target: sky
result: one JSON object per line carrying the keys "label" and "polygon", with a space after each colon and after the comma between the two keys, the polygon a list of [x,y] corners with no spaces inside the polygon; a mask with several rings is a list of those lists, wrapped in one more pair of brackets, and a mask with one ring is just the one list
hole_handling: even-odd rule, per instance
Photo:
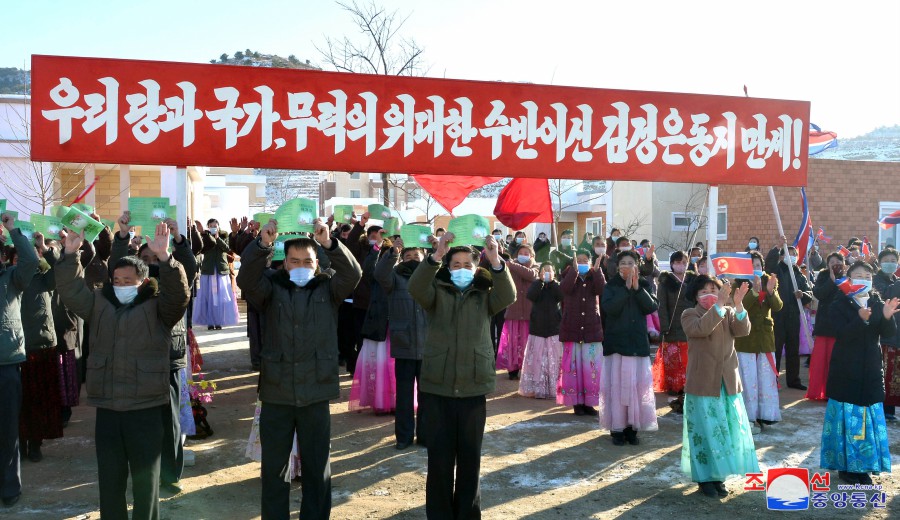
{"label": "sky", "polygon": [[[855,137],[879,127],[900,124],[900,2],[893,0],[854,2],[827,0],[814,1],[760,0],[749,2],[709,1],[604,1],[378,0],[378,4],[409,18],[400,33],[423,48],[429,76],[458,79],[514,81],[587,87],[742,96],[746,84],[752,97],[811,101],[811,121],[844,137]],[[317,49],[327,36],[361,38],[348,13],[329,0],[184,0],[124,1],[1,0],[0,67],[28,67],[32,53],[205,63],[223,54],[245,49],[285,56],[292,55],[320,66],[324,63]]]}

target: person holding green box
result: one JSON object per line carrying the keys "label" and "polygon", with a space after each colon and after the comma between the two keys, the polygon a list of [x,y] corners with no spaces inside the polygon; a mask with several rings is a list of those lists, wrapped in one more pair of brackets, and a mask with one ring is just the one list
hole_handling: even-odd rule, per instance
{"label": "person holding green box", "polygon": [[484,254],[490,269],[478,268],[480,254],[470,246],[449,247],[455,237],[448,231],[437,243],[434,253],[421,262],[409,279],[408,288],[413,298],[426,312],[428,325],[419,391],[420,403],[427,411],[424,417],[428,454],[428,466],[426,488],[426,514],[428,518],[481,518],[479,477],[482,443],[486,418],[486,395],[495,389],[496,373],[489,331],[490,318],[513,303],[516,295],[513,279],[500,256],[497,241],[490,235],[485,240]]}

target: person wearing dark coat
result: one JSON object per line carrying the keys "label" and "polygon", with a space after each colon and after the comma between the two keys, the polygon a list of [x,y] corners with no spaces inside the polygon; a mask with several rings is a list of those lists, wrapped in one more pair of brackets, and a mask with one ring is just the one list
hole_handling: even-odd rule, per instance
{"label": "person wearing dark coat", "polygon": [[638,445],[637,431],[654,431],[658,429],[650,359],[650,348],[646,316],[658,310],[658,301],[645,277],[639,275],[640,255],[632,250],[620,251],[616,258],[618,269],[616,274],[606,285],[601,302],[602,307],[607,317],[605,329],[600,390],[600,429],[610,431],[613,444],[620,446],[627,442],[633,445]]}
{"label": "person wearing dark coat", "polygon": [[56,265],[56,282],[63,304],[90,324],[92,353],[88,361],[86,387],[88,405],[97,407],[95,438],[99,483],[101,515],[105,518],[128,518],[126,495],[129,473],[132,479],[133,505],[132,518],[136,520],[159,520],[160,462],[163,450],[164,424],[163,418],[170,405],[169,369],[173,327],[183,319],[189,300],[189,289],[183,267],[168,253],[170,234],[165,224],[158,224],[148,246],[159,260],[159,281],[148,279],[149,267],[137,257],[125,256],[112,266],[112,283],[99,290],[89,290],[84,281],[79,250],[84,238],[82,234],[70,233],[65,240],[64,254]]}
{"label": "person wearing dark coat", "polygon": [[556,281],[553,265],[548,260],[540,266],[539,277],[527,289],[526,297],[532,304],[529,323],[529,334],[525,350],[519,387],[519,394],[528,397],[543,399],[555,398],[562,354],[562,345],[559,339],[560,324],[562,319],[560,305],[564,299],[560,284]]}
{"label": "person wearing dark coat", "polygon": [[381,243],[372,247],[362,264],[363,274],[361,282],[369,285],[369,303],[360,333],[363,339],[353,376],[348,406],[351,411],[359,411],[370,407],[376,415],[384,415],[394,411],[396,404],[395,360],[390,356],[390,344],[388,340],[388,326],[389,304],[387,296],[374,276],[375,268],[382,253],[392,248],[390,240],[386,238]]}
{"label": "person wearing dark coat", "polygon": [[[371,289],[369,282],[362,278],[354,289],[351,297],[352,317],[351,328],[353,335],[352,350],[348,349],[342,353],[348,373],[354,375],[357,359],[363,343],[362,331],[369,305]],[[367,212],[360,217],[359,221],[353,222],[353,226],[344,244],[354,257],[361,267],[371,251],[382,243],[383,235],[383,228],[376,225],[366,228],[369,218],[369,213]]]}
{"label": "person wearing dark coat", "polygon": [[873,268],[865,261],[856,261],[848,270],[847,275],[854,285],[861,285],[862,289],[852,296],[842,292],[831,305],[827,319],[832,321],[836,334],[826,391],[828,399],[822,433],[820,467],[838,471],[840,479],[850,484],[873,485],[870,473],[890,472],[891,468],[888,434],[883,409],[885,392],[880,338],[897,334],[896,316],[900,300],[895,298],[884,301],[879,293],[871,290]]}
{"label": "person wearing dark coat", "polygon": [[[57,248],[47,246],[43,235],[37,231],[33,236],[36,250],[40,253],[39,268],[22,295],[21,311],[25,342],[26,360],[21,367],[23,399],[19,426],[20,448],[23,456],[34,462],[39,462],[43,457],[41,449],[43,440],[55,439],[63,437],[62,424],[61,399],[58,355],[56,349],[57,341],[52,312],[51,296],[55,288],[55,274],[53,267],[60,256]],[[16,251],[11,251],[11,261],[14,266],[17,260]]]}
{"label": "person wearing dark coat", "polygon": [[[163,411],[163,448],[160,469],[160,484],[167,493],[176,494],[181,491],[180,481],[184,466],[184,453],[182,441],[181,414],[184,393],[183,388],[187,381],[182,381],[181,371],[187,370],[187,353],[188,343],[186,316],[172,328],[171,339],[169,372],[169,407]],[[195,257],[185,236],[179,233],[177,222],[173,218],[165,221],[173,240],[174,247],[171,255],[183,268],[187,280],[192,280],[196,275],[198,268]],[[115,236],[109,260],[115,266],[122,257],[128,256],[128,218],[124,214],[119,220],[120,229]],[[159,259],[146,243],[138,249],[138,255],[147,266],[150,279],[159,280]]]}
{"label": "person wearing dark coat", "polygon": [[[900,404],[900,356],[898,352],[900,348],[900,333],[895,335],[882,337],[881,342],[885,367],[885,397],[884,406],[886,421],[896,421],[896,406]],[[873,280],[873,289],[877,292],[886,300],[900,296],[900,281],[896,275],[900,253],[892,247],[887,247],[879,253],[878,258],[879,269]]]}
{"label": "person wearing dark coat", "polygon": [[581,248],[577,253],[573,264],[568,267],[562,276],[561,289],[564,296],[559,338],[563,345],[563,350],[557,394],[557,404],[572,406],[575,414],[597,416],[598,411],[593,407],[599,405],[600,379],[602,364],[604,334],[600,308],[600,301],[606,285],[606,280],[598,259],[592,267],[590,262],[591,252]]}
{"label": "person wearing dark coat", "polygon": [[481,452],[486,416],[486,395],[495,390],[496,374],[489,332],[490,317],[515,301],[515,284],[499,253],[499,246],[492,236],[486,239],[484,250],[489,269],[478,268],[479,253],[470,246],[448,247],[454,238],[453,233],[445,233],[438,242],[433,253],[417,267],[409,281],[409,292],[427,314],[428,327],[419,398],[428,411],[424,415],[428,455],[425,514],[429,520],[444,519],[481,518],[480,484],[479,479]]}
{"label": "person wearing dark coat", "polygon": [[387,297],[390,320],[390,354],[395,364],[396,393],[395,430],[396,448],[403,451],[415,441],[418,445],[427,445],[422,418],[425,411],[420,402],[417,414],[414,406],[417,385],[421,385],[420,379],[427,327],[426,311],[411,297],[408,287],[410,277],[424,258],[424,250],[414,247],[406,248],[399,238],[381,257],[375,267],[374,277]]}
{"label": "person wearing dark coat", "polygon": [[[251,370],[258,371],[260,367],[260,354],[263,336],[260,313],[253,306],[247,303],[246,308],[246,322],[251,366]],[[248,221],[245,216],[239,223],[234,217],[231,221],[232,231],[229,235],[229,246],[234,253],[241,256],[246,246],[256,238],[261,224],[255,221]]]}
{"label": "person wearing dark coat", "polygon": [[[262,229],[257,239],[245,248],[237,283],[247,299],[262,312],[266,321],[259,389],[261,405],[259,432],[261,444],[262,518],[267,520],[288,518],[290,508],[290,483],[284,480],[284,466],[290,455],[296,431],[300,457],[302,496],[300,515],[303,519],[320,520],[329,518],[332,504],[331,491],[330,444],[331,431],[329,401],[340,397],[337,338],[335,334],[339,304],[352,293],[362,274],[361,268],[347,248],[329,235],[328,228],[319,219],[315,223],[315,239],[299,238],[285,242],[285,258],[281,269],[267,271],[268,258],[278,234],[276,220],[270,220]],[[317,242],[331,260],[333,274],[321,272],[316,256]]]}
{"label": "person wearing dark coat", "polygon": [[[660,274],[657,285],[657,299],[659,306],[658,311],[662,341],[653,366],[655,391],[666,392],[670,395],[683,395],[688,359],[688,341],[681,324],[681,314],[687,309],[691,308],[696,304],[687,299],[688,288],[695,278],[697,274],[688,270],[689,258],[684,251],[675,251],[670,256],[670,264],[671,272],[665,271]],[[678,414],[682,411],[683,401],[681,397],[674,402],[673,410]]]}
{"label": "person wearing dark coat", "polygon": [[35,250],[31,243],[15,225],[15,218],[10,213],[3,213],[0,231],[0,247],[10,242],[19,252],[16,266],[9,266],[0,262],[0,322],[8,324],[0,329],[0,397],[0,450],[0,498],[5,506],[11,506],[18,502],[22,493],[20,466],[19,423],[22,401],[22,386],[20,366],[26,359],[21,307],[22,295],[37,271],[39,263]]}
{"label": "person wearing dark coat", "polygon": [[[789,247],[787,256],[783,251],[775,268],[774,273],[778,280],[779,295],[784,305],[781,311],[775,313],[775,346],[776,368],[780,370],[783,350],[786,361],[786,366],[785,370],[787,387],[806,392],[807,386],[802,384],[799,373],[800,365],[799,357],[800,339],[800,334],[806,333],[801,329],[801,317],[797,302],[798,297],[804,305],[808,305],[812,300],[812,291],[808,281],[796,264],[797,252],[795,247]],[[789,270],[793,270],[797,285],[795,292]]]}
{"label": "person wearing dark coat", "polygon": [[[826,268],[818,274],[813,287],[813,295],[818,302],[817,317],[813,332],[814,338],[814,346],[810,358],[809,383],[805,398],[815,400],[826,400],[826,384],[828,376],[830,361],[836,337],[834,326],[828,318],[830,305],[841,293],[836,284],[836,280],[843,278],[846,268],[844,255],[836,252],[830,254],[826,259]],[[791,304],[796,307],[796,302],[785,302],[785,305]]]}
{"label": "person wearing dark coat", "polygon": [[194,302],[192,318],[193,322],[200,325],[207,325],[209,330],[220,330],[224,326],[236,325],[239,320],[237,304],[231,279],[231,271],[228,257],[233,254],[227,242],[228,234],[219,228],[219,222],[215,219],[209,219],[206,231],[201,232],[203,246],[202,251],[203,257],[200,269],[200,290]]}

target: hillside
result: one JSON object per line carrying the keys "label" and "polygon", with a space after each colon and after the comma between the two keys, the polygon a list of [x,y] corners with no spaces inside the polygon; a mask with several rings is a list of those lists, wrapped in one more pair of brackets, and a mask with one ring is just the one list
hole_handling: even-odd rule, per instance
{"label": "hillside", "polygon": [[865,161],[900,162],[900,124],[888,127],[880,127],[864,135],[848,139],[841,138],[838,131],[838,147],[827,150],[813,157],[823,159]]}
{"label": "hillside", "polygon": [[15,68],[0,68],[0,94],[27,94],[30,90],[30,72]]}
{"label": "hillside", "polygon": [[243,66],[266,67],[300,69],[309,69],[320,70],[319,67],[310,64],[309,60],[302,61],[292,54],[286,58],[272,54],[264,54],[257,51],[253,51],[247,49],[243,51],[238,51],[231,55],[224,53],[217,59],[212,59],[208,62],[212,64],[239,65]]}

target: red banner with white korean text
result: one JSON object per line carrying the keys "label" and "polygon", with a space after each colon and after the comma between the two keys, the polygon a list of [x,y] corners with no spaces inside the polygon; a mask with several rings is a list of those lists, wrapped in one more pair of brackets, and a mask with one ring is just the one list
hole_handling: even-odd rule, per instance
{"label": "red banner with white korean text", "polygon": [[37,161],[218,166],[519,177],[654,181],[795,186],[806,186],[809,115],[809,102],[719,96],[355,74],[322,71],[34,55],[32,59],[32,159]]}

